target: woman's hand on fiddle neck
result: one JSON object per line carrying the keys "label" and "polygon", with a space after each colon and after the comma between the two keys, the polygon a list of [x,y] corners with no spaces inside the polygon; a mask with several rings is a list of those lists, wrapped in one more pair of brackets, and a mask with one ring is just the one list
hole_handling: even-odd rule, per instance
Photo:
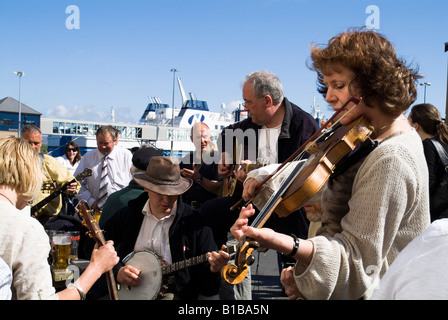
{"label": "woman's hand on fiddle neck", "polygon": [[270,249],[271,248],[277,233],[270,229],[266,228],[259,229],[252,227],[248,225],[249,218],[255,214],[255,210],[251,203],[246,207],[242,207],[239,217],[231,228],[230,230],[232,234],[236,239],[241,240],[245,236],[255,240],[259,243],[261,247]]}
{"label": "woman's hand on fiddle neck", "polygon": [[[275,250],[286,255],[290,254],[294,246],[294,240],[292,236],[276,232],[274,230],[267,228],[255,228],[248,225],[249,218],[255,214],[255,210],[253,208],[251,203],[247,207],[243,207],[238,218],[230,230],[233,236],[238,240],[242,240],[243,236],[257,241],[262,248],[271,249]],[[293,258],[300,260],[304,263],[308,263],[312,260],[314,249],[314,245],[312,241],[308,240],[300,239],[300,247],[294,254]]]}

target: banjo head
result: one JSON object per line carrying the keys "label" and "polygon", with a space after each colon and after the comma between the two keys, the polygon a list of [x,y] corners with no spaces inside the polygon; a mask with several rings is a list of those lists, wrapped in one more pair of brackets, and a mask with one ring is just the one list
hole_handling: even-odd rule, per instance
{"label": "banjo head", "polygon": [[162,283],[162,265],[160,260],[156,255],[156,254],[150,251],[141,251],[137,252],[133,252],[124,259],[125,265],[130,265],[142,271],[140,276],[142,279],[140,286],[132,287],[124,285],[120,285],[120,289],[118,291],[119,300],[152,300],[156,299],[160,291]]}

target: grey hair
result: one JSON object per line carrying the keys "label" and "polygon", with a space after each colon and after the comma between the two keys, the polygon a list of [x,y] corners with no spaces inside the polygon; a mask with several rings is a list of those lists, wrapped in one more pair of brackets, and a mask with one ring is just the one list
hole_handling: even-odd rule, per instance
{"label": "grey hair", "polygon": [[37,132],[41,134],[42,134],[41,130],[38,126],[31,124],[26,124],[28,125],[23,126],[21,130],[21,133],[22,135],[27,132],[34,133],[32,132]]}
{"label": "grey hair", "polygon": [[284,98],[284,93],[282,84],[277,76],[267,71],[256,71],[247,75],[244,80],[243,85],[248,82],[252,82],[254,90],[254,94],[256,98],[261,98],[266,95],[270,95],[275,105],[282,102]]}

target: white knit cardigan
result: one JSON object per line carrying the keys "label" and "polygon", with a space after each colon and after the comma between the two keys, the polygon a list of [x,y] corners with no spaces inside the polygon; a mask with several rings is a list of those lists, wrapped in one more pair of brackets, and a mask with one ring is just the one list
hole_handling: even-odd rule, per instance
{"label": "white knit cardigan", "polygon": [[[307,299],[350,299],[369,298],[373,290],[378,284],[380,279],[401,250],[430,224],[429,213],[428,173],[421,140],[417,133],[413,130],[406,133],[397,133],[384,140],[361,162],[324,187],[321,193],[322,219],[322,226],[315,237],[309,239],[314,243],[314,252],[312,262],[308,265],[297,262],[294,269],[294,277],[299,289]],[[251,172],[248,176],[261,181],[272,167],[255,172]],[[255,199],[254,203],[259,209],[268,198],[269,191]],[[277,188],[278,180],[269,184],[271,191]]]}

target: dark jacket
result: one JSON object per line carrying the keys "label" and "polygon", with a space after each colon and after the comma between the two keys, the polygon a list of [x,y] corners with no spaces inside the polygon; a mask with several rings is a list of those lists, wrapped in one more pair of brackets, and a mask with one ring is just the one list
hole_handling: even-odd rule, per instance
{"label": "dark jacket", "polygon": [[[282,163],[311,137],[319,128],[317,121],[309,114],[296,105],[292,103],[286,98],[284,98],[285,111],[285,115],[282,123],[281,130],[278,140],[278,162]],[[254,123],[250,117],[249,118],[233,124],[224,129],[219,138],[217,145],[221,150],[225,151],[226,142],[225,139],[225,129],[240,129],[244,132],[249,129],[254,129],[256,133],[256,150],[258,150],[258,129],[261,129],[261,126]],[[244,148],[247,157],[248,148],[246,144]],[[249,159],[253,161],[257,159]]]}
{"label": "dark jacket", "polygon": [[[169,231],[170,246],[173,263],[195,257],[217,249],[210,227],[206,226],[198,212],[182,202],[179,197],[176,216]],[[137,198],[128,202],[128,206],[122,209],[115,215],[108,220],[104,229],[107,240],[113,240],[119,257],[121,261],[114,267],[115,274],[124,265],[121,260],[133,251],[144,217],[142,210],[148,198],[148,194],[145,192]],[[178,293],[181,299],[196,299],[199,293],[206,296],[214,295],[218,293],[220,277],[219,273],[212,273],[208,262],[180,270],[175,273],[176,285]]]}
{"label": "dark jacket", "polygon": [[[430,138],[423,140],[423,144],[424,152],[428,168],[429,176],[430,209],[431,221],[445,217],[448,217],[448,208],[441,209],[444,205],[446,197],[439,197],[436,195],[438,189],[441,184],[443,184],[446,178],[446,173],[445,168],[435,147]],[[448,155],[448,145],[441,143],[442,147]]]}

